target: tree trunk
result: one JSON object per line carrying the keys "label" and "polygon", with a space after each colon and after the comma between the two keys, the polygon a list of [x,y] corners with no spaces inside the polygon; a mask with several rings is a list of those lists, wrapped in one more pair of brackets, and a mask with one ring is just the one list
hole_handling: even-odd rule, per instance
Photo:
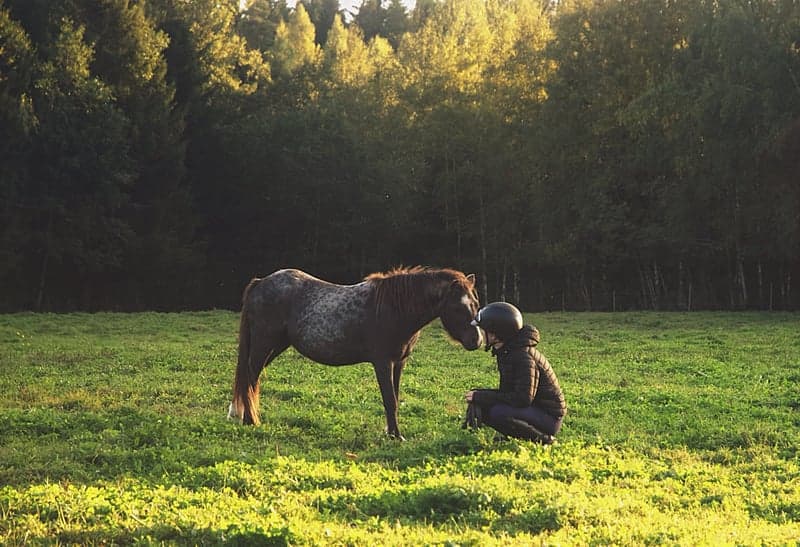
{"label": "tree trunk", "polygon": [[38,312],[42,311],[42,304],[45,291],[46,279],[50,252],[49,251],[49,242],[44,251],[44,255],[41,268],[38,288],[36,300],[35,309]]}
{"label": "tree trunk", "polygon": [[48,267],[50,257],[51,243],[51,237],[53,222],[53,214],[50,210],[45,236],[45,244],[44,255],[41,266],[35,307],[36,311],[42,311],[42,306],[45,292]]}
{"label": "tree trunk", "polygon": [[504,302],[506,301],[507,275],[507,265],[508,259],[504,256],[503,260],[501,277],[500,284],[500,291],[499,300]]}
{"label": "tree trunk", "polygon": [[512,291],[513,289],[513,297],[515,304],[520,305],[521,301],[520,299],[519,276],[519,270],[517,266],[512,267],[513,275],[512,280],[513,284]]}
{"label": "tree trunk", "polygon": [[[639,267],[640,280],[642,296],[644,300],[644,305],[653,310],[657,310],[656,286],[657,280],[654,280],[654,272],[652,272],[649,267],[643,266],[640,262]],[[655,275],[657,275],[657,267],[655,270]]]}
{"label": "tree trunk", "polygon": [[584,303],[584,307],[585,311],[591,311],[591,305],[592,307],[591,298],[591,292],[589,288],[586,283],[586,278],[585,273],[581,273],[580,284],[580,290],[582,299]]}
{"label": "tree trunk", "polygon": [[748,303],[748,296],[746,283],[743,264],[743,260],[741,256],[737,256],[737,283],[739,291],[739,294],[741,301],[740,307],[746,308]]}
{"label": "tree trunk", "polygon": [[780,271],[779,288],[780,300],[783,305],[787,302],[786,297],[786,284],[785,282],[786,278],[786,274],[785,265],[782,265]]}
{"label": "tree trunk", "polygon": [[488,275],[487,268],[487,251],[486,232],[485,209],[484,204],[483,191],[480,187],[478,192],[479,198],[479,227],[481,259],[481,269],[482,273],[481,288],[483,295],[482,299],[484,302],[488,302],[488,283],[487,279]]}
{"label": "tree trunk", "polygon": [[537,277],[536,288],[537,292],[536,301],[539,309],[550,309],[546,305],[544,294],[544,283],[541,275]]}
{"label": "tree trunk", "polygon": [[661,271],[656,260],[653,261],[654,297],[654,309],[659,311],[660,307],[661,298],[666,292],[666,285]]}
{"label": "tree trunk", "polygon": [[315,219],[313,231],[312,248],[312,256],[311,258],[315,268],[319,267],[317,260],[319,243],[320,225],[322,221],[321,216],[321,193],[317,192],[315,199]]}
{"label": "tree trunk", "polygon": [[450,220],[449,191],[447,191],[448,186],[449,182],[449,164],[450,164],[447,152],[445,149],[444,156],[445,154],[444,161],[445,168],[444,178],[444,186],[445,190],[444,195],[444,213],[445,233],[449,233],[450,227]]}
{"label": "tree trunk", "polygon": [[773,311],[773,284],[774,283],[770,282],[769,293],[769,311]]}
{"label": "tree trunk", "polygon": [[455,217],[456,241],[456,262],[460,268],[462,261],[462,234],[460,218],[460,212],[458,198],[459,194],[457,178],[455,174],[455,163],[453,159],[453,163],[451,171],[452,176],[453,192],[454,199],[453,206]]}
{"label": "tree trunk", "polygon": [[759,309],[764,309],[763,288],[763,279],[762,264],[760,258],[757,262],[757,271],[758,293],[758,305]]}

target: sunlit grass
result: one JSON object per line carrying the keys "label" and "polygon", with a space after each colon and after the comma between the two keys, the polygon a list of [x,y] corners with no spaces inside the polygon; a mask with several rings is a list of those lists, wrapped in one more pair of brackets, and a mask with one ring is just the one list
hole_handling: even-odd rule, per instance
{"label": "sunlit grass", "polygon": [[496,370],[488,353],[463,351],[435,324],[426,329],[403,377],[399,423],[408,442],[388,440],[376,379],[370,365],[325,368],[289,350],[267,369],[262,390],[263,427],[247,428],[225,421],[236,352],[237,314],[222,311],[184,314],[0,315],[0,486],[0,543],[17,544],[46,541],[87,544],[144,542],[294,544],[518,544],[546,542],[553,544],[793,544],[800,535],[799,418],[800,316],[793,314],[543,314],[526,317],[543,331],[541,348],[560,376],[570,410],[557,446],[543,447],[515,441],[493,444],[490,432],[460,430],[464,390],[497,384]]}

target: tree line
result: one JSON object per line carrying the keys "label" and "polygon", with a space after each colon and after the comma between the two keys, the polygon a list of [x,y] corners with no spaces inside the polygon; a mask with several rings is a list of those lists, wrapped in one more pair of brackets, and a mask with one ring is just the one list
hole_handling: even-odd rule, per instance
{"label": "tree line", "polygon": [[337,0],[304,0],[291,7],[281,0],[23,0],[0,0],[0,310],[52,310],[237,308],[243,286],[251,277],[294,266],[335,282],[355,282],[368,273],[401,264],[447,266],[478,274],[482,300],[508,299],[529,310],[721,309],[799,309],[800,293],[800,1],[779,0],[418,0],[410,11],[400,1],[364,0],[355,13],[342,12]]}

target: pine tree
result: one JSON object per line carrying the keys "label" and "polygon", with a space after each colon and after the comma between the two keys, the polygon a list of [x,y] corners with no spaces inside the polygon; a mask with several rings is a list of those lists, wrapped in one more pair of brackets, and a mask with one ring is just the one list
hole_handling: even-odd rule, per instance
{"label": "pine tree", "polygon": [[246,40],[249,48],[263,52],[268,51],[273,45],[276,31],[278,24],[289,16],[289,9],[285,0],[251,0],[239,17],[237,25],[238,31]]}
{"label": "pine tree", "polygon": [[280,22],[277,28],[275,38],[269,57],[273,72],[276,77],[287,77],[301,68],[315,65],[319,58],[319,49],[315,42],[315,29],[302,3],[297,6],[287,22]]}

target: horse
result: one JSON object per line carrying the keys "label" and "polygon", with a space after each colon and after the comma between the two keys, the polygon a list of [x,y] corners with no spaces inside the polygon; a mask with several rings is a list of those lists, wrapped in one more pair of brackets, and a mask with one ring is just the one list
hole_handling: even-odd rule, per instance
{"label": "horse", "polygon": [[468,350],[475,350],[483,344],[482,330],[470,323],[480,309],[474,276],[452,269],[415,266],[370,274],[357,284],[341,285],[328,282],[296,269],[281,269],[263,278],[253,278],[243,292],[240,322],[238,357],[228,418],[247,424],[259,425],[260,376],[262,369],[290,346],[309,359],[327,365],[337,366],[368,362],[373,364],[386,415],[386,433],[403,441],[398,425],[398,400],[401,374],[424,326],[439,317],[448,335]]}

